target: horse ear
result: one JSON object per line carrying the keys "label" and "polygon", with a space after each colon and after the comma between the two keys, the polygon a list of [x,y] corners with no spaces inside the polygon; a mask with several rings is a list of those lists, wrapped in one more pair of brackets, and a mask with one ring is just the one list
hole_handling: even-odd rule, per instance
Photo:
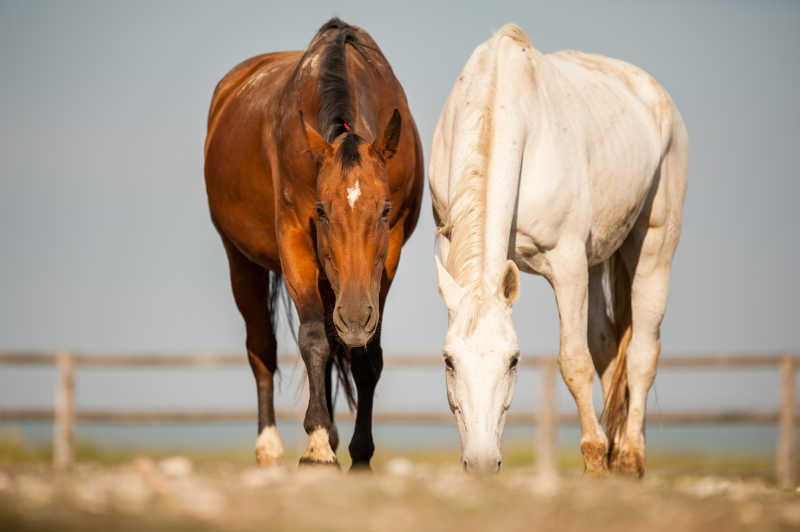
{"label": "horse ear", "polygon": [[331,156],[333,149],[318,132],[311,126],[305,122],[303,113],[300,110],[300,119],[303,126],[306,140],[309,147],[314,156],[318,159],[322,159]]}
{"label": "horse ear", "polygon": [[499,295],[509,306],[513,305],[519,296],[520,286],[519,271],[514,261],[508,260],[502,277],[499,289]]}
{"label": "horse ear", "polygon": [[463,288],[459,286],[442,264],[438,256],[434,256],[436,265],[438,286],[439,292],[446,307],[452,312],[460,302],[465,292]]}
{"label": "horse ear", "polygon": [[395,154],[399,143],[402,126],[402,120],[400,114],[396,108],[393,113],[384,131],[383,137],[373,143],[373,148],[386,160],[391,159]]}

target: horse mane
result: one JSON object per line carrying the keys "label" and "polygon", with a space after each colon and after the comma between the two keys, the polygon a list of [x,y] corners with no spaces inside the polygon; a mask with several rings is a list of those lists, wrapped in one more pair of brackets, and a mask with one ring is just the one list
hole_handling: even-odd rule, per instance
{"label": "horse mane", "polygon": [[342,133],[348,131],[343,124],[352,122],[354,113],[346,69],[345,48],[348,43],[358,44],[357,29],[334,17],[324,24],[318,32],[319,36],[331,30],[339,31],[331,42],[330,40],[322,53],[319,74],[319,88],[321,102],[319,116],[319,121],[321,132],[326,141],[330,143]]}
{"label": "horse mane", "polygon": [[464,71],[470,70],[465,91],[469,92],[469,106],[463,106],[458,114],[459,123],[452,128],[457,135],[467,134],[468,138],[462,138],[459,153],[464,154],[463,162],[459,164],[458,157],[453,158],[451,176],[458,176],[454,182],[456,189],[450,201],[445,222],[440,231],[450,236],[450,245],[445,266],[458,284],[474,297],[480,297],[482,290],[486,227],[486,197],[489,177],[488,172],[491,156],[491,140],[493,133],[493,109],[497,83],[496,58],[498,41],[505,36],[518,41],[530,43],[523,30],[514,24],[506,24],[491,37],[484,45],[479,47],[465,66]]}
{"label": "horse mane", "polygon": [[[319,124],[320,131],[327,142],[331,143],[342,134],[346,134],[338,154],[342,167],[346,169],[359,163],[361,158],[357,146],[365,141],[352,130],[354,116],[353,101],[347,75],[346,62],[346,48],[348,44],[365,57],[368,50],[380,52],[372,40],[360,28],[348,24],[337,17],[333,17],[320,27],[311,44],[307,53],[317,53],[317,44],[324,47],[320,54],[321,59],[318,76],[320,99]],[[330,31],[336,31],[332,38],[326,38]]]}

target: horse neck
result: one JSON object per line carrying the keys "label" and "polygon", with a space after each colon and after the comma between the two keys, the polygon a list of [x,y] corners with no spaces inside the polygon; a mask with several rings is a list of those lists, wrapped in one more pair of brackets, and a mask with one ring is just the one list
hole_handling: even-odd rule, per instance
{"label": "horse neck", "polygon": [[[527,126],[531,109],[536,110],[538,97],[535,84],[531,87],[531,80],[535,79],[534,66],[517,48],[529,46],[515,38],[504,39],[500,36],[491,43],[490,60],[482,59],[479,71],[469,74],[483,77],[486,90],[478,105],[471,97],[471,107],[483,110],[471,118],[472,126],[458,129],[466,134],[454,142],[454,160],[461,153],[472,154],[465,165],[452,172],[450,190],[455,192],[450,201],[452,211],[451,250],[448,258],[449,268],[460,285],[480,294],[496,293],[509,256],[509,251],[518,200],[523,151],[532,131]],[[465,122],[470,122],[470,112],[465,112]],[[521,107],[520,101],[528,102]]]}

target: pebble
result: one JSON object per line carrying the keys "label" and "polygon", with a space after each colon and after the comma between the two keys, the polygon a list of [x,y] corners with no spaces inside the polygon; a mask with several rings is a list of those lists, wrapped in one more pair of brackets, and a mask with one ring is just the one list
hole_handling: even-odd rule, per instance
{"label": "pebble", "polygon": [[145,457],[136,457],[131,463],[129,467],[134,471],[142,475],[149,475],[154,472],[156,467],[154,462],[152,459]]}
{"label": "pebble", "polygon": [[284,467],[257,467],[249,468],[242,472],[240,476],[240,481],[241,485],[247,488],[256,488],[266,486],[280,481],[286,478],[287,473]]}
{"label": "pebble", "polygon": [[147,506],[154,493],[143,479],[141,475],[131,472],[124,472],[119,474],[111,488],[111,491],[115,502],[123,512],[137,513],[143,511]]}
{"label": "pebble", "polygon": [[159,462],[158,467],[159,471],[164,475],[168,477],[184,477],[190,475],[193,470],[192,462],[187,458],[180,456],[176,456],[164,459]]}
{"label": "pebble", "polygon": [[75,485],[72,492],[73,496],[78,507],[87,512],[98,514],[102,513],[107,509],[108,503],[108,496],[106,483],[102,477],[100,478],[87,478]]}
{"label": "pebble", "polygon": [[386,465],[386,470],[388,474],[395,476],[401,476],[406,477],[411,475],[414,470],[414,466],[411,461],[403,457],[397,457],[389,460]]}
{"label": "pebble", "polygon": [[21,475],[16,478],[16,488],[18,492],[26,502],[39,506],[47,504],[52,498],[54,489],[51,484],[37,477],[26,475]]}

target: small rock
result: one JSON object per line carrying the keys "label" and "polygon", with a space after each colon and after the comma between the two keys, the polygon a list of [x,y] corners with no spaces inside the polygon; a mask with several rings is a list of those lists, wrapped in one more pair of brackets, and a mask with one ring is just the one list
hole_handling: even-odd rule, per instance
{"label": "small rock", "polygon": [[130,468],[134,471],[142,475],[148,475],[152,474],[155,469],[155,464],[152,459],[145,457],[137,457],[130,463]]}
{"label": "small rock", "polygon": [[692,477],[683,477],[679,479],[676,484],[676,489],[686,494],[700,498],[706,498],[712,496],[721,494],[729,491],[732,485],[730,481],[709,476],[700,478]]}
{"label": "small rock", "polygon": [[401,457],[396,457],[388,461],[386,465],[386,470],[388,474],[396,476],[401,476],[405,477],[409,476],[413,473],[414,467],[413,463],[408,459]]}
{"label": "small rock", "polygon": [[159,462],[159,469],[162,474],[169,477],[184,477],[190,475],[193,470],[193,466],[190,460],[181,456],[177,456],[173,457],[167,458]]}
{"label": "small rock", "polygon": [[560,484],[558,475],[554,472],[550,471],[546,471],[536,475],[530,487],[531,492],[536,495],[544,497],[552,497],[558,493]]}
{"label": "small rock", "polygon": [[77,505],[83,510],[88,512],[97,514],[102,513],[106,510],[108,502],[107,490],[105,484],[102,479],[94,478],[89,478],[76,485],[73,492]]}
{"label": "small rock", "polygon": [[287,476],[286,469],[276,466],[267,468],[261,467],[247,469],[240,474],[240,481],[243,486],[249,488],[253,488],[262,487],[282,480]]}
{"label": "small rock", "polygon": [[111,490],[115,501],[122,511],[136,513],[144,511],[152,495],[152,491],[147,485],[140,475],[133,473],[121,473],[116,480]]}
{"label": "small rock", "polygon": [[53,488],[50,484],[34,476],[23,475],[16,478],[16,487],[18,492],[26,502],[36,505],[44,505],[51,501],[53,494]]}
{"label": "small rock", "polygon": [[220,492],[208,486],[195,485],[190,489],[184,489],[173,492],[183,510],[194,517],[205,519],[213,519],[221,515],[224,510],[226,501],[224,495]]}

